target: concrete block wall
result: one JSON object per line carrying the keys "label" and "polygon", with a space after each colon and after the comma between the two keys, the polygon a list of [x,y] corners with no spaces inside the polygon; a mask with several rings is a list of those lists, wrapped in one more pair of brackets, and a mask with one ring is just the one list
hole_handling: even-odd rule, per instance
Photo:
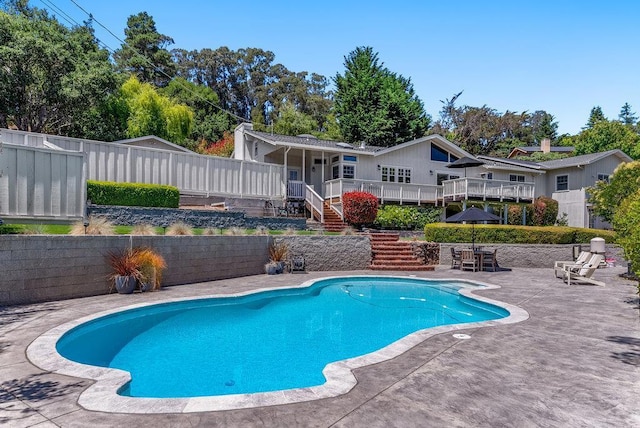
{"label": "concrete block wall", "polygon": [[313,271],[336,271],[368,269],[371,263],[371,246],[369,237],[356,235],[346,236],[315,236],[282,236],[275,238],[276,242],[285,242],[291,254],[303,255],[305,259],[306,270]]}
{"label": "concrete block wall", "polygon": [[[264,265],[268,260],[268,249],[273,238],[269,236],[114,236],[0,235],[0,306],[51,301],[109,293],[112,284],[108,279],[110,271],[106,257],[109,251],[115,251],[132,246],[150,246],[165,258],[168,267],[163,274],[162,284],[168,286],[260,274],[264,274]],[[288,236],[276,238],[285,241],[293,253],[305,255],[308,271],[366,269],[370,263],[371,251],[368,236]]]}
{"label": "concrete block wall", "polygon": [[[486,250],[490,250],[497,249],[497,259],[500,266],[508,268],[512,267],[519,268],[552,268],[556,260],[573,260],[573,245],[533,244],[479,244]],[[461,249],[462,248],[470,248],[472,244],[448,244],[442,243],[440,251],[440,265],[451,265],[451,248]],[[614,245],[606,245],[606,258],[613,257],[618,265],[626,265],[621,249]],[[590,247],[589,244],[583,244],[581,249],[588,251]]]}

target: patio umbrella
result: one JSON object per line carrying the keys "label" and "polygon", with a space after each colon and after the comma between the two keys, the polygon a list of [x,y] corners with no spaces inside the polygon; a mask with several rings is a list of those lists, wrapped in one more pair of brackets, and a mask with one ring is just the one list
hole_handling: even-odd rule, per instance
{"label": "patio umbrella", "polygon": [[472,247],[475,251],[475,224],[479,222],[499,222],[501,218],[493,214],[472,206],[461,212],[453,215],[445,219],[446,222],[452,222],[459,223],[466,222],[472,224]]}
{"label": "patio umbrella", "polygon": [[472,167],[479,166],[484,164],[484,162],[480,160],[468,157],[463,157],[445,166],[448,168],[464,168],[464,174],[466,178],[466,167]]}

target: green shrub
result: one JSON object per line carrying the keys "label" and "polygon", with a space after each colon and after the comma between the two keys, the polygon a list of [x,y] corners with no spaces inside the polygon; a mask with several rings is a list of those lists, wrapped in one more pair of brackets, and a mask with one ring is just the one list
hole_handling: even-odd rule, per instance
{"label": "green shrub", "polygon": [[378,227],[386,229],[422,229],[426,224],[440,221],[441,213],[441,209],[432,207],[403,206],[399,205],[383,205],[379,210],[374,224]]}
{"label": "green shrub", "polygon": [[150,207],[158,207],[177,208],[179,205],[179,190],[173,186],[135,183],[123,183],[107,182],[87,180],[87,198],[91,203],[99,205],[133,206]]}
{"label": "green shrub", "polygon": [[[508,243],[531,244],[568,244],[589,243],[592,238],[600,237],[609,243],[616,243],[616,236],[614,232],[605,230],[550,226],[533,226],[492,225],[478,224],[475,228],[475,243]],[[472,242],[472,233],[474,226],[470,224],[433,223],[425,225],[425,240],[435,242],[458,243]]]}
{"label": "green shrub", "polygon": [[23,225],[15,224],[2,224],[4,225],[0,225],[0,235],[5,234],[23,234],[27,228]]}

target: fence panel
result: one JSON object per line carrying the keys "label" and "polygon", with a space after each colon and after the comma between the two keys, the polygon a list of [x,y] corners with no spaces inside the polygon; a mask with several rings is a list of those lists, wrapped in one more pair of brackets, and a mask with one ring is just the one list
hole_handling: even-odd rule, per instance
{"label": "fence panel", "polygon": [[71,220],[83,218],[84,212],[85,190],[83,172],[84,159],[82,154],[72,152],[3,143],[0,147],[0,216],[7,218],[56,219]]}

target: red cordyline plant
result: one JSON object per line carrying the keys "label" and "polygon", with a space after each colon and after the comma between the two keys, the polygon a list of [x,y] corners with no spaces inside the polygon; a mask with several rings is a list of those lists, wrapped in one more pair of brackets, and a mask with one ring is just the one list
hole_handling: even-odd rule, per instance
{"label": "red cordyline plant", "polygon": [[343,201],[343,207],[344,221],[357,227],[373,223],[376,219],[378,208],[378,198],[371,193],[354,191],[355,192],[350,192],[344,193],[342,197]]}

